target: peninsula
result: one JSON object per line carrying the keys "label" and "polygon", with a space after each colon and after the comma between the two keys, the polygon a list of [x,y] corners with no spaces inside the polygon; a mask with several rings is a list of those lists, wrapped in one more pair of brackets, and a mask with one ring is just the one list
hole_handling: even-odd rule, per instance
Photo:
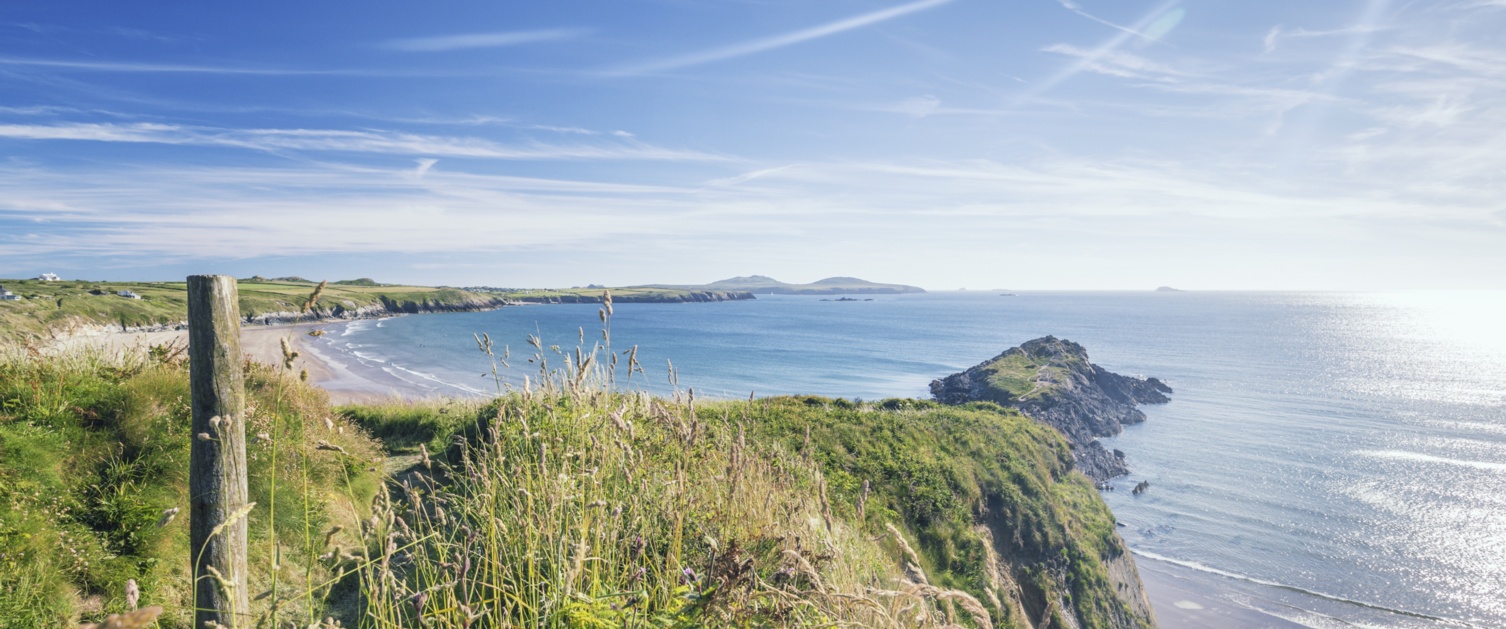
{"label": "peninsula", "polygon": [[1078,469],[1099,484],[1128,473],[1122,451],[1107,451],[1096,438],[1117,435],[1124,425],[1145,422],[1145,415],[1136,407],[1140,404],[1159,404],[1168,402],[1172,389],[1156,378],[1136,378],[1113,373],[1091,363],[1085,349],[1077,343],[1048,336],[1024,343],[965,371],[932,382],[930,388],[935,399],[946,404],[963,404],[971,402],[991,402],[1018,409],[1023,414],[1056,429],[1067,439]]}

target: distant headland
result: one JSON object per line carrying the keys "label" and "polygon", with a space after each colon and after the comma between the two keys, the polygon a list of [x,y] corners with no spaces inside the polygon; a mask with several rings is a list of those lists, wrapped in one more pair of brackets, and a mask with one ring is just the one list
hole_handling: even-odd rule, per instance
{"label": "distant headland", "polygon": [[703,285],[652,285],[641,288],[662,288],[667,289],[741,291],[756,294],[802,295],[896,294],[925,293],[924,289],[910,285],[877,283],[853,277],[832,277],[805,284],[791,284],[761,275],[751,275],[730,278]]}
{"label": "distant headland", "polygon": [[[815,295],[863,295],[923,293],[924,289],[906,285],[877,283],[851,277],[833,277],[806,284],[790,284],[759,275],[731,278],[703,285],[644,285],[620,287],[593,285],[563,289],[504,288],[491,286],[439,287],[387,284],[366,277],[326,283],[323,300],[313,308],[300,310],[301,301],[319,283],[296,275],[270,278],[257,275],[240,280],[240,308],[245,324],[273,324],[368,318],[425,312],[449,312],[487,310],[517,304],[600,303],[608,290],[617,303],[679,303],[753,300],[756,294]],[[131,333],[181,329],[186,321],[185,283],[181,282],[110,282],[73,279],[64,280],[50,273],[38,278],[25,280],[0,279],[0,343],[121,332]]]}

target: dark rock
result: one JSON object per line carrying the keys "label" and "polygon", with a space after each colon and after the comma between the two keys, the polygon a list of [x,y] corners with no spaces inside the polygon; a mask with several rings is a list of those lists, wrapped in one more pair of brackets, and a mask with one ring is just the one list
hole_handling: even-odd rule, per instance
{"label": "dark rock", "polygon": [[1049,336],[1027,342],[965,371],[931,382],[931,391],[935,400],[948,404],[988,401],[1015,408],[1030,417],[1054,427],[1066,437],[1079,470],[1098,483],[1128,473],[1123,452],[1108,452],[1096,438],[1117,435],[1124,425],[1145,422],[1145,414],[1135,407],[1141,404],[1157,404],[1170,402],[1171,388],[1156,378],[1137,378],[1112,373],[1090,362],[1086,350],[1079,344]]}

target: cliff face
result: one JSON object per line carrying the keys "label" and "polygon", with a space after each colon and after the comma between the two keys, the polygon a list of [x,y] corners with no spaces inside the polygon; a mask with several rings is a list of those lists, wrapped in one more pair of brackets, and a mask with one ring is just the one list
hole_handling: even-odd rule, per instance
{"label": "cliff face", "polygon": [[1137,405],[1166,403],[1171,389],[1156,378],[1135,378],[1112,373],[1090,362],[1086,350],[1079,344],[1049,336],[1027,342],[967,370],[932,382],[931,391],[936,400],[948,404],[988,401],[1019,409],[1025,415],[1054,427],[1067,438],[1079,470],[1099,483],[1128,473],[1122,452],[1106,450],[1096,439],[1118,434],[1124,425],[1143,422],[1146,418]]}

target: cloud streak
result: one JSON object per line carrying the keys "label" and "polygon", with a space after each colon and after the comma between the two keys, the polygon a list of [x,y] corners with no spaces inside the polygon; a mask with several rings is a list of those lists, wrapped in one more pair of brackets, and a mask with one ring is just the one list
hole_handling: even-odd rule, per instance
{"label": "cloud streak", "polygon": [[1028,102],[1043,95],[1050,90],[1084,71],[1092,69],[1104,58],[1112,54],[1132,38],[1139,36],[1139,32],[1159,23],[1173,11],[1180,11],[1174,8],[1179,0],[1169,0],[1149,12],[1130,29],[1125,29],[1086,53],[1077,56],[1077,60],[1043,81],[1034,84],[1017,98],[1017,102]]}
{"label": "cloud streak", "polygon": [[593,143],[551,144],[536,142],[509,144],[473,137],[440,136],[377,130],[276,129],[226,129],[151,123],[116,124],[108,123],[65,123],[49,125],[21,124],[0,124],[0,138],[40,141],[53,140],[84,141],[220,147],[272,152],[294,151],[362,153],[509,160],[625,160],[686,161],[727,161],[732,158],[697,151],[665,148],[626,138]]}
{"label": "cloud streak", "polygon": [[380,45],[384,49],[407,52],[436,52],[471,49],[505,47],[536,43],[566,40],[580,37],[589,33],[589,29],[571,28],[462,34],[389,40]]}
{"label": "cloud streak", "polygon": [[243,67],[141,62],[86,61],[10,57],[0,57],[0,66],[31,67],[59,70],[102,72],[193,74],[252,75],[266,76],[335,75],[362,73],[357,71]]}
{"label": "cloud streak", "polygon": [[608,73],[623,76],[655,73],[732,59],[827,37],[949,4],[954,0],[920,0],[917,1],[832,22],[814,27],[761,39],[623,68]]}

